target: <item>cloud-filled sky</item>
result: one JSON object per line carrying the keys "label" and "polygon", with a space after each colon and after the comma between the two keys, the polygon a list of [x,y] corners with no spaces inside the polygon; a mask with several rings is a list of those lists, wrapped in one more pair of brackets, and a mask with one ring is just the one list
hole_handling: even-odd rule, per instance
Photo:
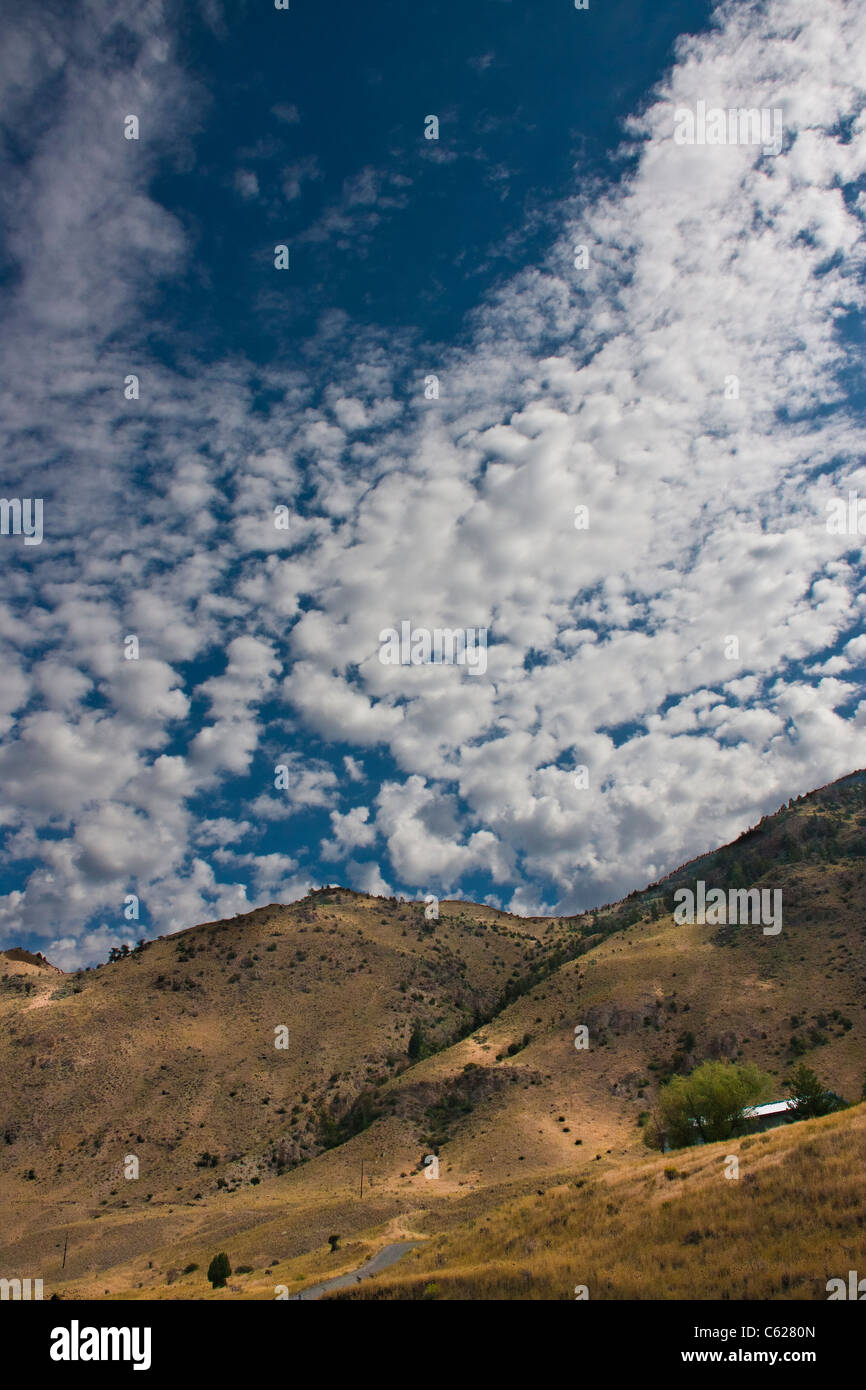
{"label": "cloud-filled sky", "polygon": [[[42,542],[0,533],[0,945],[25,944],[67,968],[104,959],[110,947],[340,882],[371,893],[466,896],[519,912],[571,912],[616,898],[734,835],[785,800],[866,764],[863,421],[866,9],[856,0],[644,6],[613,0],[579,11],[564,0],[302,5],[84,2],[8,8],[0,21],[0,359],[0,494],[42,505]],[[416,630],[486,629],[486,666],[383,663],[381,633],[406,621]],[[781,112],[781,143],[680,143],[675,114],[700,107]],[[138,921],[123,916],[129,894],[140,900]],[[827,524],[841,498],[847,524]]]}

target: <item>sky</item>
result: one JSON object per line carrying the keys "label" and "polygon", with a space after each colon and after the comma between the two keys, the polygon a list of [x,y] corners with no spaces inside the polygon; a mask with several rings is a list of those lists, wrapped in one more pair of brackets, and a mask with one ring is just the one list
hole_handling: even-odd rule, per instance
{"label": "sky", "polygon": [[[111,947],[298,897],[328,882],[380,895],[463,897],[524,914],[571,913],[614,900],[738,834],[784,802],[866,764],[864,332],[866,10],[858,0],[638,4],[636,0],[480,0],[437,3],[173,0],[23,0],[0,16],[0,497],[0,819],[0,947],[28,946],[67,970],[106,959]],[[473,633],[478,662],[383,660],[387,631]],[[713,110],[759,112],[765,136],[748,120],[716,121]]]}

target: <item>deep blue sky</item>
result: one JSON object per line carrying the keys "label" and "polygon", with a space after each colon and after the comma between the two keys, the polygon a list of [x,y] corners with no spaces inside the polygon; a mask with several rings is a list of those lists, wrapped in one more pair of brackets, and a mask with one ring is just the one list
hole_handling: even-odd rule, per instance
{"label": "deep blue sky", "polygon": [[[181,299],[174,284],[170,300],[201,346],[207,328],[216,353],[238,350],[254,361],[294,363],[323,312],[338,309],[358,321],[404,329],[434,342],[460,340],[467,315],[497,276],[508,275],[545,241],[543,220],[556,202],[586,179],[607,172],[622,136],[622,119],[636,109],[670,62],[676,36],[705,24],[709,6],[680,0],[657,7],[615,0],[579,13],[562,0],[525,5],[501,0],[416,6],[396,2],[360,6],[345,0],[325,7],[299,4],[275,15],[263,4],[248,6],[242,23],[230,24],[228,40],[195,23],[185,23],[179,48],[183,66],[206,87],[209,103],[191,136],[195,165],[160,174],[151,191],[184,222],[196,244],[196,265]],[[365,226],[333,243],[296,244],[299,237],[343,199],[344,185],[369,168],[408,181],[387,191],[401,206],[372,206],[380,220],[373,236]],[[274,305],[270,273],[273,242],[292,246],[292,276]],[[281,170],[314,158],[318,177],[302,180],[302,195],[288,204],[281,196]],[[238,165],[258,174],[262,198],[244,203],[231,190]],[[424,140],[424,116],[439,114],[440,141]],[[289,124],[272,114],[277,107],[297,107],[298,122]],[[537,237],[526,226],[529,212],[543,219]],[[456,159],[444,165],[430,162],[432,152]]]}

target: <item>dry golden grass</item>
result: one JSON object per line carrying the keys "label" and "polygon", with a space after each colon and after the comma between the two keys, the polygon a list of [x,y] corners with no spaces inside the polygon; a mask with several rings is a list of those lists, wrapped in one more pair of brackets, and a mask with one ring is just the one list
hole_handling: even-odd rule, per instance
{"label": "dry golden grass", "polygon": [[[635,1299],[826,1299],[826,1280],[866,1267],[866,1220],[862,1160],[866,1138],[866,1105],[849,1111],[745,1139],[611,1166],[579,1187],[572,1183],[495,1207],[457,1231],[440,1236],[388,1274],[336,1297],[359,1299],[574,1299],[576,1286],[585,1285],[590,1299],[624,1300]],[[727,1156],[739,1156],[739,1179],[725,1177]]]}

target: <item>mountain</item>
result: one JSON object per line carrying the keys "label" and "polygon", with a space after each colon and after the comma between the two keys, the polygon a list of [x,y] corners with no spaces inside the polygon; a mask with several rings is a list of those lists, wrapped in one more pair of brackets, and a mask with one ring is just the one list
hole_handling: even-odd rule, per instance
{"label": "mountain", "polygon": [[[735,840],[619,903],[569,918],[527,919],[461,901],[441,902],[437,921],[418,905],[331,889],[159,939],[108,965],[66,976],[40,958],[12,949],[0,961],[0,1064],[5,1080],[0,1139],[0,1274],[40,1277],[63,1297],[274,1297],[274,1290],[354,1267],[393,1236],[431,1242],[355,1295],[413,1297],[438,1282],[445,1296],[556,1296],[558,1274],[545,1279],[525,1251],[504,1283],[465,1280],[461,1270],[502,1265],[501,1235],[513,1220],[545,1249],[569,1249],[562,1215],[598,1222],[600,1192],[616,1188],[623,1232],[656,1229],[639,1214],[657,1205],[653,1191],[680,1192],[663,1174],[671,1157],[647,1154],[641,1128],[660,1082],[708,1058],[751,1059],[772,1074],[781,1097],[791,1067],[800,1057],[848,1101],[860,1100],[866,1066],[864,886],[866,774],[859,772],[786,805]],[[760,888],[783,896],[781,931],[767,935],[760,924],[674,921],[679,890]],[[814,1169],[817,1135],[837,1134],[840,1154],[862,1139],[863,1107],[759,1137],[761,1157],[783,1152],[796,1172]],[[688,1184],[690,1230],[716,1229],[708,1213],[718,1191],[705,1179]],[[202,1273],[219,1247],[250,1272],[235,1277],[228,1292],[211,1290]],[[638,1266],[628,1256],[618,1275],[597,1274],[609,1297],[628,1297]],[[678,1269],[699,1268],[707,1249],[703,1235],[679,1249]],[[674,1155],[678,1170],[709,1163],[710,1148]],[[730,1240],[719,1233],[713,1258],[721,1271]],[[588,1048],[574,1047],[579,1027],[588,1029]]]}

